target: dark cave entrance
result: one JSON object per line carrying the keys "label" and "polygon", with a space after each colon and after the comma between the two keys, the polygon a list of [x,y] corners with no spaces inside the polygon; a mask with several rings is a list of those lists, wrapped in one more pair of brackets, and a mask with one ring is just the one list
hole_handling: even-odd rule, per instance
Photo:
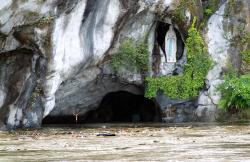
{"label": "dark cave entrance", "polygon": [[[137,95],[124,91],[118,91],[116,92],[112,92],[107,94],[102,100],[100,104],[97,109],[89,111],[87,114],[81,115],[78,116],[78,124],[93,123],[133,123],[156,122],[161,122],[162,118],[161,111],[158,105],[152,100],[146,98],[142,95]],[[69,116],[55,117],[49,116],[43,119],[43,124],[76,124],[75,117],[72,115]]]}
{"label": "dark cave entrance", "polygon": [[156,103],[152,100],[146,98],[142,95],[137,95],[124,91],[119,91],[117,92],[112,92],[107,94],[103,99],[98,109],[89,112],[86,117],[84,121],[85,123],[89,123],[118,122],[160,122],[161,120],[161,112],[159,108]]}

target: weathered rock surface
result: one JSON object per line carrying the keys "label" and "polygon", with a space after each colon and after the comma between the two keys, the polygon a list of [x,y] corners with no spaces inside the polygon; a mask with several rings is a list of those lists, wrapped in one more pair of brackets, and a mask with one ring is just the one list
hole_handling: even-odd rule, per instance
{"label": "weathered rock surface", "polygon": [[223,68],[225,69],[227,65],[227,62],[229,58],[228,50],[229,44],[229,40],[228,40],[224,37],[227,32],[227,28],[223,25],[226,20],[224,19],[225,7],[226,4],[223,4],[217,12],[213,15],[211,17],[208,22],[207,42],[208,46],[208,51],[212,58],[214,62],[214,66],[213,67],[209,72],[206,79],[206,84],[207,90],[203,91],[200,95],[198,101],[198,105],[199,105],[196,111],[197,117],[202,118],[207,117],[207,120],[215,120],[216,116],[217,106],[219,102],[220,98],[220,94],[217,90],[218,85],[223,82]]}
{"label": "weathered rock surface", "polygon": [[[55,0],[36,1],[30,0],[19,1],[9,0],[0,0],[0,102],[0,127],[6,126],[10,128],[27,127],[37,127],[41,125],[42,119],[48,115],[54,116],[61,115],[69,115],[76,112],[83,114],[90,110],[95,109],[107,93],[121,90],[143,95],[145,87],[143,77],[140,73],[129,71],[125,68],[123,73],[117,74],[113,71],[110,65],[110,59],[121,43],[128,38],[132,38],[138,41],[148,36],[148,44],[150,55],[150,69],[148,73],[155,76],[181,74],[183,66],[186,62],[186,55],[184,43],[188,27],[191,23],[191,17],[197,16],[200,23],[202,16],[202,3],[198,0],[195,11],[186,11],[186,16],[182,23],[171,20],[171,14],[180,2],[176,0],[79,0],[67,0],[63,1]],[[216,64],[207,77],[207,90],[200,94],[197,113],[200,118],[211,117],[207,113],[200,115],[203,110],[215,110],[219,97],[215,90],[216,85],[222,81],[221,76],[222,67],[226,64],[228,43],[222,36],[223,32],[228,32],[222,27],[224,6],[211,17],[208,23],[208,50]],[[173,22],[178,39],[178,60],[176,64],[166,63],[161,49],[162,43],[160,37],[167,29],[160,29],[161,23],[165,27]],[[177,111],[179,115],[174,121],[179,122],[191,121],[197,106],[196,101],[170,101],[163,96],[156,99],[163,111],[171,105],[177,105]],[[191,104],[192,110],[186,110]]]}
{"label": "weathered rock surface", "polygon": [[226,1],[219,9],[214,15],[212,15],[208,22],[208,30],[206,34],[206,39],[208,47],[208,51],[212,58],[214,62],[214,66],[209,72],[206,79],[206,90],[202,91],[199,97],[198,102],[198,107],[196,113],[199,119],[207,121],[214,121],[218,114],[218,106],[220,99],[221,94],[217,91],[217,87],[223,82],[223,75],[227,69],[230,61],[235,68],[237,72],[242,70],[242,65],[241,52],[244,48],[241,42],[237,37],[243,37],[241,30],[250,31],[249,16],[250,2],[238,0],[239,1]]}

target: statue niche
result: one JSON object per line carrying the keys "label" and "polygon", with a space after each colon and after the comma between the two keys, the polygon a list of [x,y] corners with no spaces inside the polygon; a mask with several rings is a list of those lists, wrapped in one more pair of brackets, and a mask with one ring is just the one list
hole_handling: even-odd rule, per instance
{"label": "statue niche", "polygon": [[176,61],[177,45],[177,39],[176,34],[174,30],[172,25],[171,24],[165,38],[165,53],[167,58],[167,62],[171,63],[175,63]]}

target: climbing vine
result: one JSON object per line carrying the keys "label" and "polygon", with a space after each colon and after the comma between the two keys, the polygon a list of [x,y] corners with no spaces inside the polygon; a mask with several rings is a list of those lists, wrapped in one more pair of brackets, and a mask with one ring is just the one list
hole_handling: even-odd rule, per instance
{"label": "climbing vine", "polygon": [[149,98],[156,97],[158,90],[162,90],[165,95],[175,99],[187,99],[198,96],[199,90],[203,87],[205,78],[212,64],[212,62],[206,51],[205,47],[204,42],[199,32],[195,27],[196,18],[195,18],[192,25],[188,31],[188,37],[186,41],[187,55],[187,63],[184,67],[184,72],[182,76],[170,76],[154,77],[150,77],[146,78],[147,83],[147,87],[145,96]]}
{"label": "climbing vine", "polygon": [[111,64],[113,68],[116,72],[119,72],[120,69],[126,67],[126,69],[128,69],[132,71],[138,71],[142,73],[147,72],[149,68],[149,55],[148,46],[146,41],[136,42],[135,40],[131,39],[127,39],[121,44],[117,52],[113,55],[111,60]]}

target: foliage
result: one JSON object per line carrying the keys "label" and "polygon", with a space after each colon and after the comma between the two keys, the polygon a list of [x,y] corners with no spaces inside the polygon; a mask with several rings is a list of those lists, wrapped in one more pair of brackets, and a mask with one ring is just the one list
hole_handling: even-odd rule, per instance
{"label": "foliage", "polygon": [[190,0],[180,0],[178,5],[174,11],[172,16],[174,17],[172,18],[176,20],[176,22],[183,22],[181,21],[185,20],[186,15],[185,11],[188,9],[189,11],[193,12],[195,11],[195,7],[196,5],[194,1]]}
{"label": "foliage", "polygon": [[158,90],[163,91],[166,96],[173,98],[186,99],[198,96],[199,90],[203,87],[205,78],[209,69],[211,68],[212,62],[210,58],[207,54],[204,44],[204,42],[199,32],[195,27],[196,18],[193,23],[188,32],[188,37],[186,41],[187,55],[187,63],[184,67],[184,74],[181,76],[165,76],[156,78],[150,77],[146,78],[147,83],[146,96],[147,97],[151,98],[156,96]]}
{"label": "foliage", "polygon": [[[250,63],[250,49],[249,51],[250,34],[245,30],[245,26],[239,26],[238,29],[239,34],[233,37],[234,39],[232,40],[236,47],[242,49],[241,55],[242,61],[241,70],[244,71],[243,75],[237,77],[237,72],[231,72],[234,70],[230,70],[230,71],[225,77],[225,82],[221,84],[218,88],[222,95],[221,102],[220,100],[219,107],[230,111],[233,110],[240,110],[250,108],[250,75],[245,73],[250,69],[248,67]],[[231,69],[233,68],[232,66]]]}
{"label": "foliage", "polygon": [[224,13],[224,17],[229,17],[235,12],[236,6],[236,0],[228,0],[228,2]]}
{"label": "foliage", "polygon": [[34,108],[38,98],[39,97],[42,95],[42,88],[41,87],[37,85],[34,89],[31,95],[30,100],[28,106],[29,109],[32,110]]}
{"label": "foliage", "polygon": [[208,8],[204,10],[204,15],[208,17],[208,16],[212,15],[214,11],[212,9]]}
{"label": "foliage", "polygon": [[235,75],[229,74],[231,75],[226,75],[225,80],[225,82],[221,84],[218,88],[222,96],[218,107],[223,108],[228,110],[232,109],[236,109],[238,110],[250,108],[250,75],[243,75],[239,77],[237,77],[235,73]]}
{"label": "foliage", "polygon": [[242,58],[243,61],[249,64],[250,64],[250,49],[247,49],[241,52]]}
{"label": "foliage", "polygon": [[250,121],[250,109],[240,109],[240,112],[238,109],[238,112],[233,113],[225,109],[220,109],[225,111],[219,111],[217,116],[216,119],[217,122],[223,122],[225,124],[248,124]]}
{"label": "foliage", "polygon": [[[221,99],[219,105],[219,107],[225,109],[230,112],[233,113],[238,112],[236,113],[241,112],[245,109],[246,109],[250,108],[250,75],[248,74],[250,69],[250,47],[250,33],[246,31],[246,27],[244,23],[240,23],[233,26],[232,25],[232,29],[234,29],[236,25],[237,31],[235,35],[231,38],[231,46],[236,48],[240,51],[240,57],[242,60],[240,69],[237,69],[237,72],[231,72],[226,74],[225,78],[225,82],[220,85],[219,84],[218,90],[222,94]],[[228,17],[232,15],[238,10],[239,10],[240,6],[237,1],[233,0],[229,0],[225,11],[226,12],[224,16]]]}
{"label": "foliage", "polygon": [[237,27],[239,35],[238,33],[237,37],[238,35],[240,39],[239,40],[241,44],[245,45],[250,43],[250,33],[248,32],[247,32],[245,28],[246,28],[245,25],[241,25]]}
{"label": "foliage", "polygon": [[241,66],[241,71],[244,73],[249,73],[250,69],[250,33],[246,31],[245,26],[246,25],[240,25],[238,28],[238,34],[232,38],[232,44],[238,48],[242,49],[241,50],[240,54],[241,54],[242,63]]}
{"label": "foliage", "polygon": [[[225,82],[220,85],[219,84],[218,90],[221,94],[221,99],[219,103],[219,107],[224,109],[228,111],[233,114],[237,112],[241,112],[246,109],[250,108],[250,75],[246,73],[249,72],[250,66],[249,68],[250,62],[250,49],[249,51],[250,43],[250,33],[247,32],[245,28],[246,28],[244,23],[240,23],[238,24],[234,24],[231,26],[231,30],[236,29],[237,29],[237,31],[235,35],[231,38],[231,46],[238,49],[240,51],[240,57],[242,60],[240,69],[237,69],[237,72],[232,72],[232,70],[228,73],[226,74],[225,78]],[[235,13],[239,11],[242,6],[241,2],[240,1],[232,0],[228,0],[228,2],[225,11],[224,17],[228,17],[230,19],[234,18]],[[230,20],[233,21],[235,20]]]}
{"label": "foliage", "polygon": [[216,0],[208,0],[206,4],[205,6],[204,4],[204,9],[203,7],[205,19],[208,19],[218,8],[220,1]]}
{"label": "foliage", "polygon": [[122,67],[126,67],[128,69],[132,71],[139,71],[143,73],[144,72],[148,71],[149,63],[149,54],[148,47],[146,41],[136,42],[132,39],[127,39],[121,44],[118,50],[112,57],[111,64],[115,71],[118,72]]}
{"label": "foliage", "polygon": [[[197,9],[196,5],[197,7],[196,1],[190,0],[180,0],[179,3],[179,4],[174,11],[173,16],[173,17],[177,22],[185,20],[186,15],[185,11],[188,9],[191,13],[195,13]],[[207,0],[207,1],[203,8],[204,20],[206,20],[218,9],[220,1],[216,0]]]}

